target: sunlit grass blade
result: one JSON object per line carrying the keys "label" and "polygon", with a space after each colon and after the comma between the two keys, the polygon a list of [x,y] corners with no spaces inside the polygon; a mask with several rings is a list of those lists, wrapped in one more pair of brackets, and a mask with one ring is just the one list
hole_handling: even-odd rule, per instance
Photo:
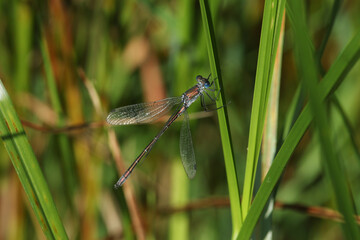
{"label": "sunlit grass blade", "polygon": [[[240,196],[234,160],[230,132],[226,106],[217,111],[224,157],[229,191],[231,213],[232,217],[233,238],[235,238],[240,230],[242,221],[241,213]],[[222,86],[222,79],[216,46],[216,41],[209,7],[207,0],[200,0],[200,5],[203,24],[205,32],[212,75],[216,80],[215,82],[217,89],[221,89],[221,93],[216,103],[218,108],[226,103],[224,95],[224,90]]]}
{"label": "sunlit grass blade", "polygon": [[36,158],[26,136],[26,134],[16,113],[11,101],[1,81],[0,82],[0,124],[1,138],[10,157],[32,207],[40,225],[45,235],[48,239],[68,239],[63,225],[60,219],[53,201],[49,190]]}
{"label": "sunlit grass blade", "polygon": [[281,29],[282,19],[284,15],[285,1],[266,0],[265,3],[262,26],[260,43],[254,92],[253,101],[250,124],[250,128],[248,144],[248,151],[246,163],[242,207],[242,212],[243,218],[245,218],[250,207],[252,199],[257,165],[261,144],[267,106],[272,78],[272,74],[274,69],[276,53]]}
{"label": "sunlit grass blade", "polygon": [[327,173],[332,185],[335,195],[335,200],[340,211],[344,216],[346,223],[342,224],[345,235],[348,239],[360,239],[360,233],[354,219],[355,212],[352,205],[352,201],[350,192],[339,161],[337,158],[332,145],[331,140],[326,110],[318,93],[320,89],[316,87],[318,80],[318,74],[316,70],[316,66],[314,57],[312,53],[311,45],[304,38],[304,34],[307,30],[305,20],[298,11],[299,8],[297,2],[291,2],[294,15],[294,20],[293,30],[295,38],[295,45],[298,49],[299,57],[299,70],[303,78],[303,82],[306,87],[309,94],[309,105],[314,118],[315,125],[318,133],[324,159],[324,165]]}
{"label": "sunlit grass blade", "polygon": [[[270,169],[254,199],[253,203],[245,220],[238,239],[249,239],[256,223],[269,197],[281,175],[284,168],[293,152],[309,125],[312,119],[309,107],[306,106],[290,131],[283,144],[278,152]],[[360,32],[358,32],[349,43],[336,60],[331,67],[321,82],[317,85],[319,98],[322,101],[337,89],[346,76],[358,60],[360,56]]]}

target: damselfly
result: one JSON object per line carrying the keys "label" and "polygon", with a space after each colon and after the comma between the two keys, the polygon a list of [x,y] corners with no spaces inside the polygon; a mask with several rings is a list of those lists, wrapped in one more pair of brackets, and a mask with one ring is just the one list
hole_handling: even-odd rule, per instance
{"label": "damselfly", "polygon": [[183,165],[188,177],[191,179],[196,175],[196,162],[189,124],[189,118],[186,110],[192,103],[200,97],[201,99],[201,104],[206,112],[208,109],[204,99],[204,92],[214,103],[218,96],[213,96],[216,94],[209,94],[208,90],[215,93],[215,87],[212,87],[214,82],[210,83],[209,81],[210,75],[207,79],[199,75],[196,78],[197,84],[178,97],[172,97],[150,103],[141,103],[118,108],[114,110],[108,115],[107,120],[108,123],[114,125],[123,125],[147,123],[154,121],[165,115],[173,106],[181,104],[177,109],[177,111],[169,118],[164,126],[161,130],[155,137],[146,147],[120,178],[115,185],[115,189],[119,187],[124,183],[136,166],[144,156],[146,156],[158,140],[168,128],[179,116],[184,115],[184,118],[180,134],[180,153]]}

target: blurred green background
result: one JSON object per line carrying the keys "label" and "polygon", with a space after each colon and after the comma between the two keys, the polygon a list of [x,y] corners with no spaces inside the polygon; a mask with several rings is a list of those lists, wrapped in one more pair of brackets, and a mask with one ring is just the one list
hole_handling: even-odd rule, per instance
{"label": "blurred green background", "polygon": [[[109,111],[117,107],[180,95],[195,84],[196,75],[208,76],[210,68],[198,1],[149,1],[143,0],[105,1],[1,1],[0,2],[0,75],[21,119],[27,122],[25,130],[43,171],[69,239],[133,239],[143,235],[148,239],[229,239],[231,235],[231,218],[227,202],[228,188],[216,116],[216,112],[202,113],[200,103],[194,103],[190,109],[192,135],[198,167],[195,179],[189,180],[182,168],[179,151],[179,132],[181,120],[174,123],[129,178],[127,190],[114,190],[112,185],[157,133],[164,122],[145,125],[110,127],[104,122]],[[226,99],[232,102],[227,105],[238,178],[242,184],[246,157],[250,116],[261,28],[263,1],[210,1]],[[281,181],[276,199],[281,202],[335,208],[329,182],[324,176],[318,141],[310,128],[294,153]],[[360,184],[359,151],[354,146],[359,146],[360,67],[358,63],[336,93],[340,103],[352,127],[350,132],[335,106],[330,103],[328,111],[333,137],[353,191],[355,208],[360,209]],[[40,239],[44,238],[5,149],[1,146],[0,183],[0,239]],[[279,208],[274,211],[274,239],[342,239],[341,226],[334,221],[311,217],[308,213]],[[341,50],[360,27],[360,1],[343,1],[340,6],[330,37],[321,60],[322,67],[327,70]],[[280,140],[289,106],[301,79],[295,67],[293,34],[286,25],[280,92],[278,130]],[[320,45],[330,18],[333,1],[307,1],[306,9],[309,32],[316,50]],[[58,105],[48,81],[49,76],[54,78],[59,101]],[[182,207],[189,203],[198,203],[193,208],[174,213],[176,207]],[[67,127],[86,122],[90,124],[73,131]],[[115,147],[114,129],[119,147]]]}

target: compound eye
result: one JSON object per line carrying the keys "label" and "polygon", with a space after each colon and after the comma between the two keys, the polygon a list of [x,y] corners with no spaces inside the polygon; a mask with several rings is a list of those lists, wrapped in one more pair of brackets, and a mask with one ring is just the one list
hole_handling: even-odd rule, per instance
{"label": "compound eye", "polygon": [[199,74],[196,78],[196,79],[199,83],[202,79],[202,76],[200,75]]}

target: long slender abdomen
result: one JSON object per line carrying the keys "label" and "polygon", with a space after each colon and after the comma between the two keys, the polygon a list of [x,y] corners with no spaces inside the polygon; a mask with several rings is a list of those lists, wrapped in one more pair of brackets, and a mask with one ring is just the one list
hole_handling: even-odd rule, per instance
{"label": "long slender abdomen", "polygon": [[161,130],[154,138],[145,148],[136,159],[125,172],[120,178],[114,186],[116,189],[122,186],[133,170],[143,157],[147,155],[154,145],[163,134],[174,121],[186,110],[186,106],[183,105],[179,110],[172,115]]}

